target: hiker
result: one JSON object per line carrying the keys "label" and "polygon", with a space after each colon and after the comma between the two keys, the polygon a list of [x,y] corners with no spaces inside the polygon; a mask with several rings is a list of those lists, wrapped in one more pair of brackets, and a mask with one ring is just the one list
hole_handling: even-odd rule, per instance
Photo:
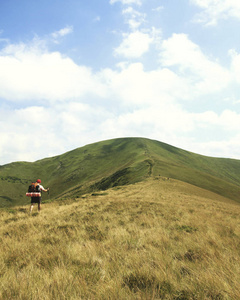
{"label": "hiker", "polygon": [[[31,197],[31,201],[30,212],[31,213],[33,209],[34,203],[37,203],[38,205],[38,210],[40,213],[41,207],[41,196],[37,196],[39,197]],[[46,192],[49,191],[49,188],[45,189],[41,184],[41,180],[40,179],[36,179],[38,180],[34,183],[33,184],[35,185],[35,189],[36,191],[41,193],[42,191]]]}

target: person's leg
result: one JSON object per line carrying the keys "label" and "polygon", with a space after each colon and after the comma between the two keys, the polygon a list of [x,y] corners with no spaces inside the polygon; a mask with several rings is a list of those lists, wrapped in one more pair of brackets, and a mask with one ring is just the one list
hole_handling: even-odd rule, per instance
{"label": "person's leg", "polygon": [[31,202],[30,211],[30,215],[32,213],[33,209],[35,203],[39,203],[38,202],[36,198],[37,197],[31,197]]}
{"label": "person's leg", "polygon": [[34,204],[32,203],[31,202],[30,209],[30,213],[32,213],[33,208]]}
{"label": "person's leg", "polygon": [[37,202],[38,204],[38,212],[42,211],[41,210],[41,197],[38,197],[37,201],[38,200]]}

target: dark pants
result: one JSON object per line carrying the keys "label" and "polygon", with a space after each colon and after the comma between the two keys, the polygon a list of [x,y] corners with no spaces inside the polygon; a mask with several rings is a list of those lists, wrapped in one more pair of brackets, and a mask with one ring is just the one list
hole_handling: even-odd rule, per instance
{"label": "dark pants", "polygon": [[31,214],[34,204],[37,203],[38,205],[38,210],[40,213],[41,207],[41,197],[31,197],[31,201],[30,212]]}
{"label": "dark pants", "polygon": [[31,197],[31,204],[35,203],[40,204],[41,202],[41,197]]}

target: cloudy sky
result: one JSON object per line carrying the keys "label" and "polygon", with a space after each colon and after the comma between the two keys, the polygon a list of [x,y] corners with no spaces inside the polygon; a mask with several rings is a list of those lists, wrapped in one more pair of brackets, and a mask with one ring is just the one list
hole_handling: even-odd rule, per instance
{"label": "cloudy sky", "polygon": [[32,161],[60,154],[84,145],[108,139],[123,137],[144,137],[158,140],[186,150],[205,155],[240,159],[240,41],[239,37],[240,19],[240,0],[59,0],[43,0],[39,1],[25,0],[0,0],[0,165],[16,161]]}

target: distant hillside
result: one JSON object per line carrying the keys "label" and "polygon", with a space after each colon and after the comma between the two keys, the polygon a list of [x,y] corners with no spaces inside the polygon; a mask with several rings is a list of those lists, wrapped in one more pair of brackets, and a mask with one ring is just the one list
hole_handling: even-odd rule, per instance
{"label": "distant hillside", "polygon": [[[28,185],[34,180],[41,178],[44,187],[50,187],[51,191],[50,196],[51,199],[77,197],[87,192],[92,192],[100,190],[105,190],[111,187],[130,184],[141,181],[150,176],[159,176],[177,179],[197,186],[234,200],[240,202],[240,161],[238,160],[207,157],[186,151],[161,142],[143,138],[120,138],[96,143],[85,146],[55,157],[43,159],[33,163],[25,162],[17,162],[5,165],[0,167],[0,207],[10,206],[29,203],[29,199],[25,195]],[[44,195],[45,199],[49,196]]]}

